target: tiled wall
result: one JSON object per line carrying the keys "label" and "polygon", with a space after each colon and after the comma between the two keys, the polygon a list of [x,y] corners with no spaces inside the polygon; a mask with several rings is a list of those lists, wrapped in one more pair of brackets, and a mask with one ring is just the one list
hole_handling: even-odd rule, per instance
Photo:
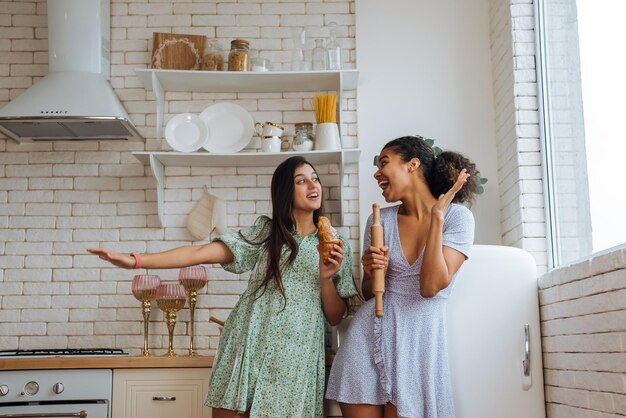
{"label": "tiled wall", "polygon": [[[251,47],[283,69],[289,69],[292,27],[304,26],[312,37],[327,37],[326,24],[336,21],[347,68],[354,68],[354,1],[279,2],[211,1],[142,2],[113,0],[111,6],[111,83],[135,124],[147,140],[145,144],[108,141],[71,143],[61,142],[22,145],[0,138],[0,349],[54,347],[118,347],[137,354],[143,343],[140,305],[129,292],[134,272],[108,267],[95,256],[87,255],[84,248],[101,245],[122,252],[154,252],[194,242],[185,227],[186,217],[206,187],[227,201],[229,229],[250,225],[257,216],[270,212],[269,189],[272,168],[262,167],[166,167],[164,228],[158,226],[155,181],[149,170],[136,160],[131,151],[168,149],[156,141],[155,99],[141,85],[133,70],[149,65],[153,31],[199,34],[217,38],[224,48],[235,36],[250,39]],[[46,1],[0,1],[0,102],[13,98],[47,72],[47,20]],[[207,106],[220,101],[234,102],[248,109],[255,120],[284,123],[290,135],[295,121],[314,121],[310,100],[315,93],[275,93],[261,94],[167,93],[165,121],[179,112],[200,112]],[[219,329],[208,321],[209,315],[225,318],[245,288],[247,276],[232,275],[216,267],[209,270],[210,284],[201,290],[196,315],[196,346],[202,355],[214,352]],[[359,248],[357,166],[347,166],[343,179],[339,179],[337,165],[319,166],[327,203],[335,224],[339,221],[338,187],[344,183],[344,233],[350,236],[354,250]],[[345,147],[356,147],[356,92],[348,92],[343,101],[343,138]],[[152,315],[150,347],[162,350],[167,345],[166,330],[161,313],[155,307]],[[182,353],[189,343],[185,335],[189,313],[181,311],[174,344]],[[176,280],[177,271],[158,271],[163,280]],[[254,140],[249,147],[259,147]]]}
{"label": "tiled wall", "polygon": [[626,247],[594,258],[551,271],[540,279],[540,304],[542,323],[544,375],[548,418],[615,418],[626,416]]}
{"label": "tiled wall", "polygon": [[491,12],[492,65],[493,65],[497,144],[501,198],[501,213],[503,237],[503,244],[522,248],[530,252],[536,260],[539,272],[545,272],[548,267],[546,239],[540,134],[535,59],[534,0],[490,0]]}

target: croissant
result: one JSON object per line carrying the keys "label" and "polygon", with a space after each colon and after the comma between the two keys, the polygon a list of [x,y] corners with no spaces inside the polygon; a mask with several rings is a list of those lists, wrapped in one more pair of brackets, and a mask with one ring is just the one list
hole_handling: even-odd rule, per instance
{"label": "croissant", "polygon": [[319,216],[318,223],[318,238],[320,242],[327,242],[333,240],[334,230],[328,218],[324,216]]}
{"label": "croissant", "polygon": [[319,243],[317,247],[320,257],[324,263],[327,263],[327,260],[331,258],[330,252],[332,251],[334,244],[342,245],[342,241],[337,238],[335,229],[332,226],[328,218],[324,216],[320,216],[318,220],[318,237]]}

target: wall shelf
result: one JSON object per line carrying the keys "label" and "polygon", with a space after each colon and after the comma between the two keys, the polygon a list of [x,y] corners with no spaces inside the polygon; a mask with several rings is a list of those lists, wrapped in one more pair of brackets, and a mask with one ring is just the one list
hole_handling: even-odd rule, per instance
{"label": "wall shelf", "polygon": [[[157,183],[157,198],[159,223],[163,226],[164,206],[164,167],[171,166],[235,167],[239,166],[256,167],[275,167],[290,156],[301,155],[314,165],[331,164],[339,164],[339,179],[342,183],[345,164],[358,164],[360,153],[360,149],[344,149],[336,151],[281,152],[277,153],[245,152],[226,154],[218,154],[203,152],[188,153],[174,152],[132,152],[133,156],[145,165],[150,166]],[[340,183],[339,195],[341,216],[343,226],[343,187]]]}
{"label": "wall shelf", "polygon": [[[174,92],[245,93],[292,92],[336,91],[338,96],[338,103],[341,104],[342,92],[356,89],[358,82],[359,71],[355,69],[330,71],[282,72],[245,72],[211,71],[164,70],[152,69],[135,69],[137,76],[146,90],[154,92],[157,108],[157,141],[160,141],[163,124],[165,93],[169,91]],[[341,127],[341,112],[338,108],[338,122]]]}

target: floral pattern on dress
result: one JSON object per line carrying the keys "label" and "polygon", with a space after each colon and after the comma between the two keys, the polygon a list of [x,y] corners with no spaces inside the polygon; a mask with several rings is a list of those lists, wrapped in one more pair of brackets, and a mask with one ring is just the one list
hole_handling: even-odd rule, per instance
{"label": "floral pattern on dress", "polygon": [[[250,410],[250,418],[284,417],[323,418],[323,401],[325,378],[324,316],[321,305],[318,244],[317,232],[302,238],[295,230],[293,236],[298,245],[298,255],[292,264],[282,275],[285,299],[274,285],[269,284],[265,291],[256,291],[264,277],[268,260],[265,244],[252,244],[243,239],[240,233],[227,234],[215,239],[226,244],[234,255],[233,262],[222,265],[225,270],[236,273],[251,271],[248,287],[225,322],[205,404],[212,407],[244,412]],[[344,258],[341,268],[333,280],[341,298],[349,298],[357,294],[352,278],[352,253],[348,241],[341,237],[344,247]],[[261,216],[253,226],[239,231],[250,241],[259,242],[268,236],[272,220]],[[288,251],[283,251],[281,260],[287,259]]]}

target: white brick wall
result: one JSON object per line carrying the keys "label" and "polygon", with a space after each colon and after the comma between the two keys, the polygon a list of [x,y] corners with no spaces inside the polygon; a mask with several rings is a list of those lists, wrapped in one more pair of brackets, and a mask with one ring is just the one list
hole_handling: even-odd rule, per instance
{"label": "white brick wall", "polygon": [[535,55],[534,9],[533,0],[490,0],[492,52],[496,123],[496,136],[500,185],[503,244],[525,249],[534,256],[539,272],[546,272],[548,267],[543,188],[542,183],[542,159],[541,155]]}
{"label": "white brick wall", "polygon": [[[251,3],[247,1],[221,3],[185,1],[158,3],[139,3],[129,0],[111,1],[111,84],[147,143],[99,142],[20,144],[0,138],[0,323],[0,349],[52,347],[113,346],[138,354],[143,344],[140,304],[130,295],[130,281],[135,272],[112,268],[85,252],[86,247],[104,246],[120,251],[155,252],[194,242],[185,227],[186,216],[207,185],[228,204],[228,226],[234,229],[251,224],[258,215],[270,213],[269,184],[273,167],[166,167],[164,228],[158,228],[155,183],[149,170],[131,156],[131,151],[169,149],[156,141],[154,96],[143,89],[133,70],[149,66],[153,31],[199,34],[217,38],[224,49],[234,37],[247,37],[259,55],[271,59],[277,69],[289,69],[292,26],[305,26],[312,39],[327,36],[326,23],[337,21],[339,40],[344,49],[345,68],[354,68],[354,1],[274,2]],[[0,106],[18,95],[47,73],[47,9],[45,0],[0,2]],[[232,101],[249,110],[256,121],[270,120],[287,125],[287,135],[293,135],[293,122],[314,121],[311,100],[315,93],[220,94],[190,93],[167,93],[165,121],[178,112],[198,112],[218,101]],[[217,345],[218,328],[207,320],[210,315],[225,318],[247,285],[247,275],[234,275],[209,265],[209,285],[200,291],[197,309],[196,347],[201,354],[211,354]],[[343,180],[347,231],[354,249],[359,249],[357,169],[348,167]],[[317,166],[325,186],[326,208],[339,222],[337,166]],[[356,92],[349,92],[342,101],[344,143],[357,147]],[[151,346],[156,354],[167,348],[167,333],[161,312],[155,306],[150,320]],[[182,353],[188,346],[188,310],[179,312],[174,345]],[[176,280],[177,270],[154,271],[165,280]]]}
{"label": "white brick wall", "polygon": [[585,261],[577,263],[551,271],[539,279],[544,372],[548,418],[568,418],[577,417],[618,418],[626,415],[626,316],[626,247]]}

